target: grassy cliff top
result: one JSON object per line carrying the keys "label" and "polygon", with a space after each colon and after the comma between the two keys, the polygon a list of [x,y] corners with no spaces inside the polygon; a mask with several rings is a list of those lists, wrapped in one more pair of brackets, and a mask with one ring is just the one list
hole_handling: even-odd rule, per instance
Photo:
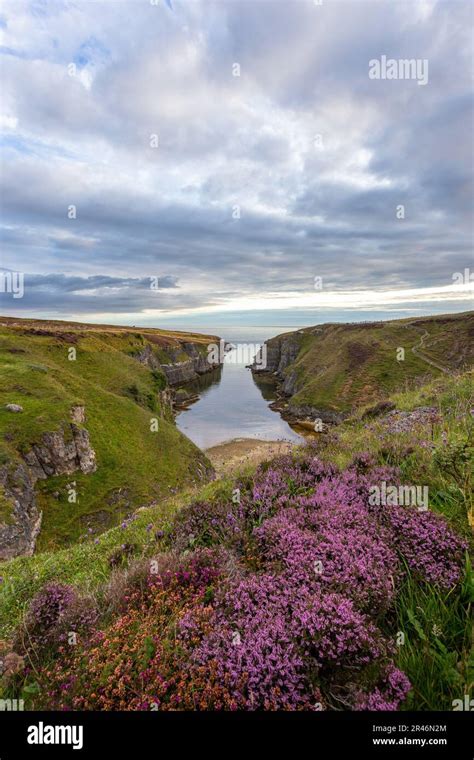
{"label": "grassy cliff top", "polygon": [[[176,429],[168,405],[162,401],[167,379],[159,368],[151,369],[138,361],[136,357],[146,350],[156,357],[158,364],[190,359],[182,350],[182,344],[191,342],[204,352],[210,337],[188,333],[170,333],[161,330],[88,325],[75,323],[0,318],[0,464],[15,465],[33,444],[41,443],[42,434],[62,431],[66,440],[70,434],[71,408],[83,405],[86,417],[84,424],[97,458],[97,472],[50,477],[37,483],[37,502],[43,513],[43,524],[38,543],[39,550],[64,546],[88,532],[99,533],[122,519],[137,507],[168,496],[171,490],[196,481],[211,469],[208,459],[194,444]],[[76,482],[77,503],[68,503],[66,484]],[[21,405],[23,412],[15,414],[4,408],[11,403]],[[151,419],[158,419],[158,431],[151,431]]]}
{"label": "grassy cliff top", "polygon": [[151,339],[154,337],[163,339],[163,345],[177,345],[184,342],[192,342],[207,345],[210,339],[218,341],[219,337],[184,331],[173,331],[147,327],[94,324],[70,321],[33,319],[0,316],[0,326],[19,331],[46,331],[52,334],[62,335],[69,333],[79,334],[84,332],[106,334],[114,333],[118,335],[139,333]]}
{"label": "grassy cliff top", "polygon": [[348,413],[359,405],[379,401],[401,388],[408,388],[450,372],[467,370],[474,365],[474,311],[457,314],[398,320],[361,323],[331,323],[302,329],[294,333],[286,333],[268,341],[269,346],[288,339],[298,340],[299,351],[295,360],[283,371],[286,377],[292,372],[296,378],[296,388],[291,400],[293,406],[309,405],[318,408]]}

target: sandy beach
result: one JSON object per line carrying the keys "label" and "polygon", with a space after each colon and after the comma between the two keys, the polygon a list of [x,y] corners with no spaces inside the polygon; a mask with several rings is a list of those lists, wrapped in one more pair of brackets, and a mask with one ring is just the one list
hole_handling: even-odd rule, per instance
{"label": "sandy beach", "polygon": [[209,448],[204,451],[219,475],[223,475],[232,473],[244,466],[250,464],[254,465],[278,455],[290,452],[297,444],[287,441],[270,441],[258,439],[244,438],[237,438]]}

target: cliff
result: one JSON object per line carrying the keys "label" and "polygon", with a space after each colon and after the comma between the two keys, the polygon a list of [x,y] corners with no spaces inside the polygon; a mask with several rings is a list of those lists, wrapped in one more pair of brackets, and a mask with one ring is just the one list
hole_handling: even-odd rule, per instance
{"label": "cliff", "polygon": [[183,341],[177,346],[171,345],[163,346],[159,356],[153,351],[152,344],[147,343],[143,350],[139,351],[136,355],[138,361],[154,370],[161,370],[164,374],[168,385],[175,387],[191,382],[200,376],[211,371],[222,365],[212,360],[210,355],[201,343]]}
{"label": "cliff", "polygon": [[129,519],[138,506],[156,501],[179,489],[214,477],[212,465],[198,448],[175,428],[173,414],[175,388],[215,369],[218,365],[208,361],[208,343],[219,341],[218,337],[157,330],[20,319],[0,318],[0,560],[40,550],[59,547],[98,534],[124,519]]}
{"label": "cliff", "polygon": [[392,393],[445,374],[470,369],[474,364],[474,312],[382,322],[326,324],[276,336],[265,343],[266,366],[259,370],[264,354],[260,353],[251,368],[254,373],[265,372],[275,375],[279,382],[279,399],[274,406],[290,421],[320,419],[324,422],[335,423],[340,422],[360,406],[380,403]]}

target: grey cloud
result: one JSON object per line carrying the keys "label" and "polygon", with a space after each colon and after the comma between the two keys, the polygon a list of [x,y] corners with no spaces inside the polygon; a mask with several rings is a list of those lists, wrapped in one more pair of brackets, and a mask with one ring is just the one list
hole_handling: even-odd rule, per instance
{"label": "grey cloud", "polygon": [[[468,266],[472,242],[472,189],[469,3],[328,2],[319,7],[310,0],[211,3],[198,1],[154,8],[145,3],[117,3],[112,15],[106,3],[48,4],[48,26],[41,27],[22,12],[17,32],[13,14],[18,4],[7,3],[7,45],[19,54],[4,56],[7,115],[17,119],[16,133],[5,152],[2,201],[4,266],[30,273],[29,308],[45,308],[49,298],[62,313],[94,310],[123,312],[166,307],[177,309],[209,306],[242,295],[304,290],[317,274],[337,288],[414,287],[449,284],[452,272]],[[367,61],[381,55],[429,58],[430,80],[425,88],[412,81],[370,81]],[[146,291],[150,276],[160,276],[159,300]],[[80,77],[69,77],[66,64],[80,58]],[[407,218],[398,221],[394,208],[404,204]],[[77,206],[77,220],[67,219],[68,205]],[[232,77],[232,63],[241,64],[241,77]],[[159,134],[159,148],[150,147],[150,134]],[[315,148],[314,135],[323,135],[324,149]],[[232,219],[232,206],[241,206],[241,219]]]}

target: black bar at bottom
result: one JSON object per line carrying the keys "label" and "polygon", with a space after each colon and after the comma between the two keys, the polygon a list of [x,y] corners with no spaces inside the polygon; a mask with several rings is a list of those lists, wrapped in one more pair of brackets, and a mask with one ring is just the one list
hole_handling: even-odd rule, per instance
{"label": "black bar at bottom", "polygon": [[271,750],[296,752],[314,757],[329,758],[331,752],[363,753],[372,757],[449,758],[473,760],[473,721],[470,712],[390,713],[190,713],[128,712],[124,713],[20,712],[1,712],[0,717],[0,760],[15,760],[21,757],[94,757],[105,752],[108,757],[129,757],[137,760],[150,754],[153,758],[170,754],[173,748],[181,754],[186,751],[220,755],[243,753],[246,760],[249,753],[262,752],[266,758]]}

